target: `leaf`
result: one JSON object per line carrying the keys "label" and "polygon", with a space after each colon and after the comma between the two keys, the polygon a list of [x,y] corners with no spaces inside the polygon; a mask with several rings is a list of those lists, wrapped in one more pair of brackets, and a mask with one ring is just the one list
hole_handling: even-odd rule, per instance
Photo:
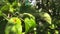
{"label": "leaf", "polygon": [[52,34],[49,32],[48,30],[48,34]]}
{"label": "leaf", "polygon": [[9,6],[11,5],[4,5],[1,9],[1,11],[8,11],[9,10]]}
{"label": "leaf", "polygon": [[52,18],[51,17],[48,13],[44,12],[43,12],[39,13],[39,14],[42,20],[45,20],[47,23],[52,24],[51,21],[52,23]]}
{"label": "leaf", "polygon": [[57,27],[57,25],[53,24],[52,23],[49,27],[52,29],[58,28]]}
{"label": "leaf", "polygon": [[0,16],[3,16],[3,14],[1,10],[0,12]]}
{"label": "leaf", "polygon": [[17,17],[13,17],[9,19],[8,22],[10,23],[14,23],[21,24],[21,20]]}
{"label": "leaf", "polygon": [[32,26],[34,28],[36,26],[35,17],[31,14],[27,13],[23,13],[24,17],[25,17],[24,21],[25,25],[25,32],[27,33]]}
{"label": "leaf", "polygon": [[21,6],[21,3],[16,1],[15,0],[12,4],[12,6],[16,7]]}
{"label": "leaf", "polygon": [[22,34],[22,26],[20,25],[11,25],[7,24],[5,30],[5,34]]}
{"label": "leaf", "polygon": [[23,15],[26,15],[35,20],[35,17],[31,14],[27,13],[23,13]]}
{"label": "leaf", "polygon": [[5,29],[5,34],[22,34],[22,30],[21,21],[18,17],[13,17],[9,19]]}
{"label": "leaf", "polygon": [[59,31],[57,30],[56,29],[54,34],[59,34]]}
{"label": "leaf", "polygon": [[13,6],[11,4],[9,10],[12,14],[13,13],[15,12]]}
{"label": "leaf", "polygon": [[35,20],[31,18],[29,19],[30,18],[25,18],[24,23],[25,21],[25,28],[26,32],[25,30],[26,34],[32,26],[33,28],[37,25],[36,24]]}

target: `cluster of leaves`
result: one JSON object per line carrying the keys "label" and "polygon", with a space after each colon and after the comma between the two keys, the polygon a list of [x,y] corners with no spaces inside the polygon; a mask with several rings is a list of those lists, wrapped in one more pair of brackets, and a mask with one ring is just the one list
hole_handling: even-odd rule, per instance
{"label": "cluster of leaves", "polygon": [[[22,5],[22,3],[18,0],[18,1],[17,0],[4,0],[5,5],[3,4],[3,6],[2,5],[0,10],[0,17],[4,17],[1,19],[1,23],[3,21],[3,19],[7,21],[7,23],[5,24],[6,25],[4,29],[5,29],[5,34],[22,34],[23,33],[22,30],[23,30],[23,27],[25,27],[25,31],[24,32],[25,34],[27,34],[27,32],[30,30],[31,27],[33,27],[34,28],[36,26],[35,17],[34,16],[28,13],[27,12],[25,13],[25,11],[29,10],[30,11],[29,9],[31,9],[31,12],[32,10],[34,11],[33,9],[30,8],[28,9],[27,7],[25,7],[24,5]],[[26,24],[24,26],[22,25],[24,23]],[[1,1],[3,3],[3,1],[2,0]],[[24,11],[23,9],[25,9]],[[30,16],[28,17],[28,16]],[[27,10],[26,10],[27,9]]]}
{"label": "cluster of leaves", "polygon": [[[60,0],[55,1],[57,0],[38,0],[36,1],[36,5],[34,6],[30,4],[32,3],[27,1],[29,0],[23,0],[25,1],[21,0],[0,0],[0,20],[1,18],[0,23],[2,23],[3,26],[2,27],[0,26],[2,28],[4,26],[5,31],[6,32],[2,34],[31,34],[29,33],[34,34],[59,34],[60,32],[59,33],[60,28],[59,30],[60,24],[60,9],[59,11],[60,4],[59,6],[60,1],[59,3]],[[41,2],[38,2],[39,1]],[[37,7],[37,8],[36,9],[36,7]],[[3,24],[4,24],[4,25],[3,25]]]}

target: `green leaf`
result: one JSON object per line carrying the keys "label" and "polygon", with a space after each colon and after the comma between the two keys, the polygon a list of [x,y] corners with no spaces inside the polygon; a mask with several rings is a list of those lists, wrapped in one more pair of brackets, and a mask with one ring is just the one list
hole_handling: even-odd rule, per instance
{"label": "green leaf", "polygon": [[35,20],[35,17],[31,14],[27,13],[23,13],[23,15],[26,15]]}
{"label": "green leaf", "polygon": [[17,17],[13,17],[9,19],[8,21],[9,23],[13,23],[16,24],[14,23],[21,24],[21,20]]}
{"label": "green leaf", "polygon": [[22,26],[20,25],[13,25],[7,24],[5,30],[5,34],[22,34]]}
{"label": "green leaf", "polygon": [[27,13],[23,13],[24,17],[25,17],[24,21],[25,25],[25,33],[27,33],[32,26],[34,28],[36,26],[35,17],[31,14]]}
{"label": "green leaf", "polygon": [[5,34],[22,34],[22,29],[21,20],[17,17],[13,17],[9,19],[5,29]]}
{"label": "green leaf", "polygon": [[11,4],[9,10],[12,14],[13,13],[16,11],[13,10],[15,10]]}
{"label": "green leaf", "polygon": [[49,32],[48,30],[48,34],[52,34]]}
{"label": "green leaf", "polygon": [[5,11],[5,12],[9,10],[9,5],[4,5],[1,9],[1,11]]}
{"label": "green leaf", "polygon": [[37,25],[36,24],[35,20],[31,18],[29,19],[30,18],[25,18],[24,23],[25,21],[25,28],[26,32],[25,30],[26,34],[32,26],[33,28]]}
{"label": "green leaf", "polygon": [[49,27],[52,29],[58,28],[57,27],[57,25],[53,24],[52,23]]}
{"label": "green leaf", "polygon": [[3,16],[3,14],[1,10],[0,12],[0,16]]}
{"label": "green leaf", "polygon": [[42,20],[45,20],[47,23],[52,24],[51,21],[52,23],[52,18],[51,17],[48,13],[44,12],[43,12],[39,13],[39,14]]}
{"label": "green leaf", "polygon": [[57,30],[56,29],[54,34],[59,34],[59,31]]}
{"label": "green leaf", "polygon": [[17,7],[21,6],[21,3],[16,1],[15,0],[12,4],[13,7]]}

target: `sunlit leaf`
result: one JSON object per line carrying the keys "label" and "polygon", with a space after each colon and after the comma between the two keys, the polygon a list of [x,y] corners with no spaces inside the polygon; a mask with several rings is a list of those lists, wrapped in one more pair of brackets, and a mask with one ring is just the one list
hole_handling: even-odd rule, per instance
{"label": "sunlit leaf", "polygon": [[13,6],[11,4],[9,10],[12,14],[13,13],[15,12]]}
{"label": "sunlit leaf", "polygon": [[[34,28],[36,26],[35,17],[32,15],[28,13],[27,15],[31,17],[29,18],[30,17],[26,17],[24,20],[25,26],[25,28],[26,32],[25,30],[26,34],[32,26]],[[25,15],[27,14],[25,13],[24,13]]]}
{"label": "sunlit leaf", "polygon": [[56,29],[54,34],[59,34],[59,31],[57,30]]}
{"label": "sunlit leaf", "polygon": [[42,12],[39,14],[42,20],[44,20],[50,24],[52,24],[51,21],[52,23],[52,18],[51,17],[48,13]]}
{"label": "sunlit leaf", "polygon": [[21,20],[17,17],[13,17],[9,19],[7,25],[6,23],[5,34],[22,34],[22,29]]}

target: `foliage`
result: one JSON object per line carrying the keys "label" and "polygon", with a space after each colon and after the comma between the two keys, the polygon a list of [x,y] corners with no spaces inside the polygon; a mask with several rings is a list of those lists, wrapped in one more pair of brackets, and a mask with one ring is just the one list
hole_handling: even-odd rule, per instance
{"label": "foliage", "polygon": [[[29,1],[29,0],[0,0],[0,34],[30,34],[31,33],[31,34],[59,34],[60,32],[59,32],[60,31],[60,2],[59,2],[60,0],[58,0],[56,1],[56,0],[36,0],[36,1],[34,0],[33,1]],[[2,31],[2,30],[4,30]],[[34,1],[35,1],[35,2]],[[34,3],[34,4],[33,3]],[[5,33],[4,33],[5,32]]]}

